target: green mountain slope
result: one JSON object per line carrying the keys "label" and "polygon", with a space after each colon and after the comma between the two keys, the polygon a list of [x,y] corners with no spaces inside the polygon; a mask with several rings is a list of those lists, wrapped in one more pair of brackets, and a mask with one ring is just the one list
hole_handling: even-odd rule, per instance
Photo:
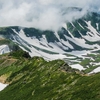
{"label": "green mountain slope", "polygon": [[14,52],[0,56],[0,78],[1,82],[3,77],[3,83],[8,83],[9,85],[4,90],[0,92],[0,100],[100,100],[100,73],[94,75],[88,76],[81,73],[77,70],[71,69],[64,61],[60,60],[49,61],[49,62],[46,61],[42,58],[38,57],[30,58],[30,57],[27,53],[20,50],[21,51]]}

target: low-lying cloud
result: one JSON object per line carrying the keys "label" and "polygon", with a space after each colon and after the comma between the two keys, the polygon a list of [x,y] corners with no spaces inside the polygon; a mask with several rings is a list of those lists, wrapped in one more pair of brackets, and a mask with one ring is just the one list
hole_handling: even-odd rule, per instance
{"label": "low-lying cloud", "polygon": [[[99,3],[100,5],[100,0],[80,0],[82,1],[76,0],[43,0],[11,0],[7,1],[3,0],[0,0],[0,27],[7,26],[18,26],[29,27],[33,27],[38,28],[44,30],[57,30],[61,27],[63,23],[68,21],[72,21],[76,19],[80,18],[86,14],[87,12],[87,10],[93,11],[100,12]],[[82,8],[82,10],[81,12],[77,10],[78,11],[72,11],[72,10],[67,12],[67,9],[70,7],[77,7]]]}

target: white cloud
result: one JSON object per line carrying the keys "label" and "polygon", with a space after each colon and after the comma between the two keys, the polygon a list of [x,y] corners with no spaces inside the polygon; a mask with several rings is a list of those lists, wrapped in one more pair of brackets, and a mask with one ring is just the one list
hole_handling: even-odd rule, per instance
{"label": "white cloud", "polygon": [[[87,9],[88,9],[92,11],[100,11],[100,10],[99,6],[100,2],[99,0],[92,1],[94,0],[80,0],[82,1],[76,0],[54,0],[56,1],[52,0],[9,0],[9,2],[4,0],[0,0],[0,26],[17,26],[32,27],[39,28],[43,30],[50,29],[54,30],[58,30],[64,22],[69,21],[73,21],[71,20],[76,19],[82,17],[85,13],[86,15]],[[67,7],[79,7],[83,9],[81,12],[77,11],[71,11],[65,14],[62,14],[62,12],[66,11]]]}

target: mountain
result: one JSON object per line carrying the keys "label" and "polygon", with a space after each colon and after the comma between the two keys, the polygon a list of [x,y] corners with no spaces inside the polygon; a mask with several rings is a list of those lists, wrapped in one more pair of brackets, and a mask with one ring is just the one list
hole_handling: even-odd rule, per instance
{"label": "mountain", "polygon": [[15,27],[6,27],[0,28],[0,34],[1,36],[14,42],[19,45],[19,46],[27,51],[31,54],[31,56],[37,55],[42,56],[46,56],[41,54],[43,53],[56,54],[60,53],[64,54],[63,53],[74,51],[90,50],[99,49],[99,47],[100,41],[99,43],[100,37],[100,32],[99,34],[100,28],[100,22],[99,24],[100,19],[100,15],[96,13],[90,13],[88,14],[82,18],[79,19],[72,22],[65,23],[59,31],[55,32],[48,30],[43,31],[38,29],[32,28]]}
{"label": "mountain", "polygon": [[[1,81],[0,86],[1,86],[5,86],[1,89],[1,87],[0,88],[0,100],[57,100],[99,100],[100,98],[100,80],[99,82],[100,76],[100,14],[92,12],[92,13],[88,12],[88,14],[79,19],[75,20],[73,18],[73,22],[67,22],[62,25],[62,28],[55,32],[51,30],[41,30],[34,28],[28,28],[17,26],[5,27],[1,27],[0,30],[0,83]],[[76,10],[80,11],[83,9],[72,8],[68,8],[67,11],[73,10],[78,11]],[[66,11],[63,11],[62,14],[66,13]]]}
{"label": "mountain", "polygon": [[[30,54],[31,57],[36,56],[42,57],[46,60],[50,61],[51,60],[60,59],[64,59],[72,68],[76,68],[80,70],[82,69],[83,70],[87,69],[89,70],[85,72],[90,72],[94,70],[99,67],[100,64],[99,63],[98,59],[99,59],[100,45],[100,14],[93,12],[88,12],[88,14],[79,19],[75,20],[72,21],[74,22],[68,22],[63,24],[62,27],[62,28],[55,32],[51,30],[41,30],[34,28],[28,28],[16,26],[6,27],[1,27],[0,30],[0,37],[4,39],[2,39],[0,40],[0,44],[1,46],[5,45],[8,46],[10,51],[22,49]],[[70,7],[67,11],[73,10],[74,9],[76,12],[76,10],[81,11],[82,9],[72,8],[70,10]],[[98,60],[95,60],[95,56],[96,58]],[[64,10],[63,15],[65,12]],[[78,63],[78,68],[77,66]],[[4,52],[3,50],[2,52]]]}

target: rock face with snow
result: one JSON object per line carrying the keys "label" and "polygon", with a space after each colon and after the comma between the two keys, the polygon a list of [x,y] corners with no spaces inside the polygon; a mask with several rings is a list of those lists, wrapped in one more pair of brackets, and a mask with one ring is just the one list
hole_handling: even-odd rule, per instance
{"label": "rock face with snow", "polygon": [[24,50],[29,52],[31,56],[41,56],[47,59],[51,59],[55,58],[53,57],[54,55],[52,54],[56,54],[58,58],[65,58],[65,55],[62,55],[68,52],[72,52],[73,53],[75,51],[82,51],[86,50],[87,51],[91,50],[98,49],[100,48],[99,44],[100,42],[100,23],[100,15],[96,13],[89,13],[89,14],[82,18],[74,21],[72,22],[65,23],[59,31],[55,32],[48,30],[43,31],[38,29],[33,28],[29,28],[13,27],[1,28],[0,31],[0,36],[1,34],[4,38],[9,39],[17,44],[18,44],[18,46]]}

